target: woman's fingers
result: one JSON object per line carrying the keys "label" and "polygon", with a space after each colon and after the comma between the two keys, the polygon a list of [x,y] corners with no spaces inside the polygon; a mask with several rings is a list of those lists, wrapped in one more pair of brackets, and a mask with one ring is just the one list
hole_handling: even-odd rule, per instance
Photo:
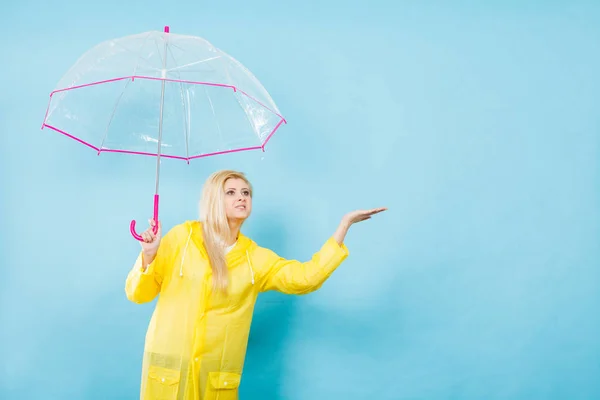
{"label": "woman's fingers", "polygon": [[387,210],[387,208],[375,208],[377,209],[373,209],[365,211],[363,213],[364,216],[371,216],[382,212]]}
{"label": "woman's fingers", "polygon": [[154,234],[154,228],[157,224],[154,219],[149,219],[148,222],[150,226],[151,227],[147,230],[150,232],[151,232],[153,240],[157,236],[161,234],[161,224],[159,220],[156,234]]}

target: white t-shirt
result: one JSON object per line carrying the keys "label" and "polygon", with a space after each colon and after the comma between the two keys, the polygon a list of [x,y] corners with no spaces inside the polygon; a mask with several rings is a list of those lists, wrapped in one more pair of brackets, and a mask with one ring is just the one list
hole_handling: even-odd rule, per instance
{"label": "white t-shirt", "polygon": [[236,241],[235,243],[230,246],[228,246],[225,250],[225,254],[227,254],[234,248],[237,243]]}

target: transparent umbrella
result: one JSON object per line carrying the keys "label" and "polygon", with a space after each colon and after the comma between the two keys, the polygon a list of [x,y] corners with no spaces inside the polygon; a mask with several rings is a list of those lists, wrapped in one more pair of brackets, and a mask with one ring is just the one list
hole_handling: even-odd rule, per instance
{"label": "transparent umbrella", "polygon": [[[151,31],[102,42],[85,53],[60,80],[55,90],[51,92],[48,106],[42,126],[76,140],[97,153],[112,152],[156,157],[156,186],[154,198],[154,220],[158,221],[160,163],[162,157],[188,161],[204,157],[234,152],[265,149],[265,144],[285,121],[269,94],[253,74],[240,63],[202,38],[170,33],[166,26],[163,32]],[[136,240],[143,240],[136,232],[134,219],[129,227]]]}

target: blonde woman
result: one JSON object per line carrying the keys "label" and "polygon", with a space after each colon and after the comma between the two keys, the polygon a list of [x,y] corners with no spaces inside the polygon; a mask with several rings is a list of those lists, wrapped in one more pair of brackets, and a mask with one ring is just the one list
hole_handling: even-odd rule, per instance
{"label": "blonde woman", "polygon": [[160,221],[156,235],[151,231],[155,221],[150,221],[151,227],[143,233],[142,249],[133,268],[127,276],[125,290],[128,299],[136,303],[150,302],[159,295],[147,332],[142,367],[141,400],[230,400],[237,399],[255,301],[259,293],[272,290],[290,294],[305,294],[317,290],[349,254],[343,240],[351,224],[368,219],[385,208],[351,212],[344,216],[338,228],[311,260],[304,263],[281,258],[271,250],[261,247],[241,233],[240,228],[252,211],[252,187],[245,175],[239,172],[226,170],[213,173],[204,185],[200,203],[200,221],[188,221],[176,226],[161,238]]}

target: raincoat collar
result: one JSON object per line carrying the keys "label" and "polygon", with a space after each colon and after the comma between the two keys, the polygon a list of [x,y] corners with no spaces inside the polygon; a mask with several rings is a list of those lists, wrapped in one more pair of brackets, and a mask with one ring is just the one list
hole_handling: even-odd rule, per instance
{"label": "raincoat collar", "polygon": [[[195,220],[191,221],[186,221],[185,223],[188,236],[205,258],[208,258],[203,242],[202,227],[202,222]],[[235,245],[227,255],[226,258],[228,262],[235,262],[243,257],[245,260],[247,251],[252,244],[252,240],[246,237],[241,231],[238,236],[238,239]]]}
{"label": "raincoat collar", "polygon": [[[254,270],[249,252],[249,248],[253,242],[240,232],[236,243],[232,249],[227,253],[226,258],[227,264],[229,268],[233,268],[245,262],[251,274],[251,281],[254,286],[255,282],[255,275]],[[202,224],[198,221],[188,221],[184,223],[187,233],[187,237],[181,260],[179,272],[180,277],[183,277],[183,268],[186,255],[189,250],[190,241],[193,240],[193,244],[200,252],[205,259],[209,259],[203,243],[202,234]],[[208,274],[213,273],[209,267]]]}

